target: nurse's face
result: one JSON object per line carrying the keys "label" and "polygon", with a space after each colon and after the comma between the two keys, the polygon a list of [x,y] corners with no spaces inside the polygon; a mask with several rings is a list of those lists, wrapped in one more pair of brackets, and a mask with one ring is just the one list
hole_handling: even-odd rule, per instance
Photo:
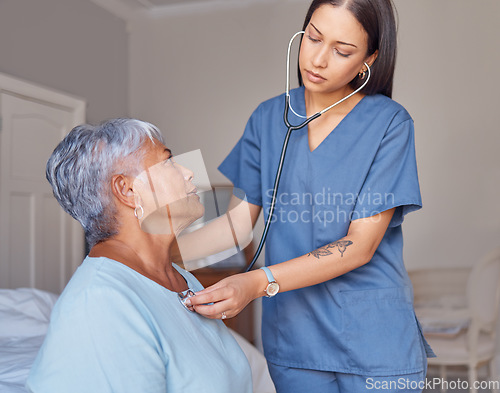
{"label": "nurse's face", "polygon": [[299,66],[305,88],[311,92],[327,94],[342,91],[348,87],[349,82],[353,80],[357,74],[366,68],[363,63],[367,62],[370,66],[377,54],[367,57],[367,44],[368,37],[366,32],[350,11],[342,7],[335,7],[329,4],[323,4],[313,14],[305,32],[300,49]]}

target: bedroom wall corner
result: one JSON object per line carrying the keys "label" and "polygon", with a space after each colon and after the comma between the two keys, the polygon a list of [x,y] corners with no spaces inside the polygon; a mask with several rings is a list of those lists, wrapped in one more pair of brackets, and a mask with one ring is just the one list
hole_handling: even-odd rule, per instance
{"label": "bedroom wall corner", "polygon": [[87,103],[87,121],[94,123],[113,117],[128,116],[128,36],[125,22],[90,1],[84,0],[46,0],[34,1],[2,0],[0,4],[0,72],[84,98]]}

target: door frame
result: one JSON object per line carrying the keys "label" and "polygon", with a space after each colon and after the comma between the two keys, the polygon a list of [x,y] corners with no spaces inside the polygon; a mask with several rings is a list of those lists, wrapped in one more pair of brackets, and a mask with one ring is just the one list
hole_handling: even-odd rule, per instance
{"label": "door frame", "polygon": [[[27,100],[36,101],[46,105],[62,108],[71,113],[72,121],[71,127],[74,127],[85,122],[86,102],[84,99],[78,97],[17,78],[0,72],[0,91],[14,95]],[[71,272],[66,271],[68,281],[72,274],[81,263],[85,253],[85,244],[83,232],[81,226],[77,221],[72,219],[71,222],[72,235],[71,240],[71,259],[69,265]],[[0,132],[2,132],[2,120],[0,117]],[[34,287],[34,282],[30,284]]]}

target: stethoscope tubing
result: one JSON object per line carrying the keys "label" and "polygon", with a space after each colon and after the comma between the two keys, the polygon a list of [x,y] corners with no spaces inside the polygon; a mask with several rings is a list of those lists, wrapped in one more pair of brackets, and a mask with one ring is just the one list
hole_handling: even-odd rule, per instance
{"label": "stethoscope tubing", "polygon": [[280,157],[278,168],[276,173],[270,207],[264,230],[258,247],[249,265],[245,271],[247,272],[251,270],[260,255],[266,239],[271,223],[276,203],[276,198],[281,176],[287,148],[290,137],[292,131],[302,128],[322,114],[318,112],[299,125],[295,126],[291,125],[288,120],[289,96],[286,96],[286,101],[284,113],[284,121],[288,128],[283,144]]}
{"label": "stethoscope tubing", "polygon": [[[369,80],[371,75],[371,71],[369,65],[364,63],[367,68],[368,73],[366,81],[357,89],[337,102],[307,118],[296,113],[291,106],[289,90],[290,90],[290,54],[292,43],[297,36],[306,32],[300,31],[293,35],[288,44],[287,57],[287,67],[286,76],[287,76],[285,97],[284,122],[287,127],[287,132],[283,144],[273,187],[273,191],[270,208],[264,229],[257,249],[249,265],[244,271],[249,272],[255,264],[262,250],[266,240],[273,216],[276,203],[276,199],[284,162],[291,132],[302,128],[321,115],[349,98],[365,87]],[[290,108],[296,116],[306,118],[302,123],[294,126],[289,121],[288,116]]]}

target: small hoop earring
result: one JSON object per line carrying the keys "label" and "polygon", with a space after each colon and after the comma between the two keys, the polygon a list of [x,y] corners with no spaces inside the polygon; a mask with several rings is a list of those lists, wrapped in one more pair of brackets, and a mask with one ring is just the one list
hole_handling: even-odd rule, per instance
{"label": "small hoop earring", "polygon": [[[142,206],[140,205],[138,205],[134,210],[134,214],[136,218],[140,220],[141,219],[143,218],[144,214],[144,210]],[[140,209],[141,214],[139,218],[138,212],[138,209]]]}
{"label": "small hoop earring", "polygon": [[358,77],[362,80],[364,80],[366,76],[367,71],[365,70],[361,71],[363,72],[358,73]]}

